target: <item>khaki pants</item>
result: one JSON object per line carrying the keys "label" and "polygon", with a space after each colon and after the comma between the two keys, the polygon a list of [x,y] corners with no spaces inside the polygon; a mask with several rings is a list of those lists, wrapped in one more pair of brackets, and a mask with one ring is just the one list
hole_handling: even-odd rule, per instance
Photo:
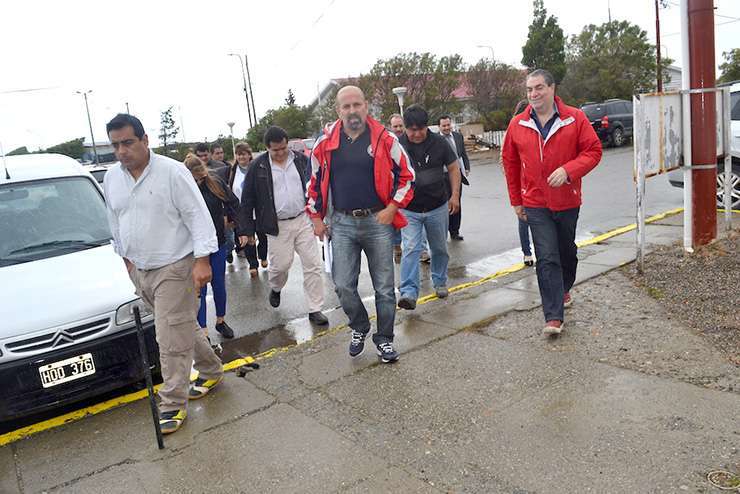
{"label": "khaki pants", "polygon": [[309,312],[316,312],[321,310],[324,302],[323,267],[318,245],[311,225],[306,215],[302,214],[293,219],[279,221],[279,232],[277,236],[268,235],[268,277],[270,288],[275,291],[281,291],[287,281],[289,272],[296,252],[300,258],[303,270],[303,284]]}
{"label": "khaki pants", "polygon": [[155,320],[156,339],[158,343],[163,384],[159,391],[160,403],[159,407],[161,412],[183,409],[187,407],[191,368],[193,364],[201,377],[207,379],[218,379],[223,373],[223,365],[208,343],[204,331],[200,329],[196,321],[198,301],[192,278],[193,256],[189,255],[178,261],[154,270],[132,270],[130,277],[136,288],[136,292],[149,307],[153,309]]}

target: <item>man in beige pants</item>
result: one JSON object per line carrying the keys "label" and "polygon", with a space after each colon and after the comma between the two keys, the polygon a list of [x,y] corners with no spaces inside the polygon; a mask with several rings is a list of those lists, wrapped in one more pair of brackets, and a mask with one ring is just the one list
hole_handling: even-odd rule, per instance
{"label": "man in beige pants", "polygon": [[308,303],[308,320],[315,324],[326,325],[329,321],[321,311],[324,302],[323,267],[318,246],[310,222],[304,211],[306,203],[305,189],[309,176],[307,158],[301,153],[295,153],[288,148],[288,135],[282,128],[272,126],[265,132],[264,141],[268,151],[256,159],[249,165],[242,192],[238,234],[241,246],[254,242],[254,235],[257,230],[268,235],[268,273],[270,288],[269,303],[276,308],[280,305],[281,291],[286,283],[295,253],[299,255],[303,269],[304,292]]}
{"label": "man in beige pants", "polygon": [[[104,188],[114,249],[123,259],[137,293],[154,312],[156,336],[159,348],[163,384],[159,392],[160,402],[159,409],[162,432],[166,434],[177,431],[187,416],[187,400],[201,398],[222,381],[223,365],[208,343],[205,335],[196,322],[199,289],[212,278],[209,255],[218,249],[215,229],[208,209],[190,173],[181,163],[148,150],[148,138],[138,117],[120,113],[107,124],[107,133],[120,163],[110,168],[105,176]],[[200,376],[191,385],[190,374],[193,363]]]}

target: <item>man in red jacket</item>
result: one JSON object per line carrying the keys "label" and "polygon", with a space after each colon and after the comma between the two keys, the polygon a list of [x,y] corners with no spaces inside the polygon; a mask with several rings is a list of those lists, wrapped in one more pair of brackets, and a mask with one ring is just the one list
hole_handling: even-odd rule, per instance
{"label": "man in red jacket", "polygon": [[[340,302],[349,319],[349,325],[352,331],[349,353],[354,358],[363,352],[365,339],[370,330],[370,320],[357,289],[361,260],[361,252],[365,252],[374,289],[377,318],[377,332],[372,336],[378,354],[384,363],[397,361],[398,355],[393,346],[396,298],[394,285],[393,244],[394,230],[406,226],[406,220],[399,210],[404,208],[413,198],[414,171],[409,165],[409,160],[396,137],[381,124],[368,115],[368,104],[361,90],[353,86],[345,86],[337,92],[336,105],[339,120],[325,129],[324,134],[317,139],[311,154],[312,175],[307,191],[308,201],[306,209],[313,222],[315,235],[322,238],[329,233],[332,246],[332,276]],[[324,221],[330,221],[330,231]]]}
{"label": "man in red jacket", "polygon": [[529,104],[524,111],[511,119],[502,151],[503,161],[511,204],[518,217],[528,222],[531,229],[537,259],[536,270],[546,324],[543,330],[544,335],[556,335],[562,331],[565,308],[573,302],[570,292],[576,277],[577,253],[575,234],[581,202],[581,179],[599,163],[602,153],[601,143],[585,114],[579,110],[564,104],[555,94],[555,85],[552,73],[538,68],[527,76],[526,87]]}

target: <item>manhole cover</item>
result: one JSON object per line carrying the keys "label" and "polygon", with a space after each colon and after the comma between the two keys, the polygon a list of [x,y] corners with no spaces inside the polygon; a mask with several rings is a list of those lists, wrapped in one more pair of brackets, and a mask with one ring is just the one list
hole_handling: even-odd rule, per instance
{"label": "manhole cover", "polygon": [[722,470],[718,470],[709,473],[707,476],[708,481],[716,488],[727,491],[736,491],[740,492],[740,476]]}

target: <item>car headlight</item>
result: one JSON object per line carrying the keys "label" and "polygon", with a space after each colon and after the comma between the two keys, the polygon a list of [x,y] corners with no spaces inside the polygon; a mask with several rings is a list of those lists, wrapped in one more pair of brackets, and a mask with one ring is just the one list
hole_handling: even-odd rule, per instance
{"label": "car headlight", "polygon": [[151,315],[152,315],[152,311],[148,307],[140,298],[138,298],[119,307],[116,312],[115,323],[120,326],[128,324],[134,321],[134,307],[139,307],[140,315],[142,320]]}

